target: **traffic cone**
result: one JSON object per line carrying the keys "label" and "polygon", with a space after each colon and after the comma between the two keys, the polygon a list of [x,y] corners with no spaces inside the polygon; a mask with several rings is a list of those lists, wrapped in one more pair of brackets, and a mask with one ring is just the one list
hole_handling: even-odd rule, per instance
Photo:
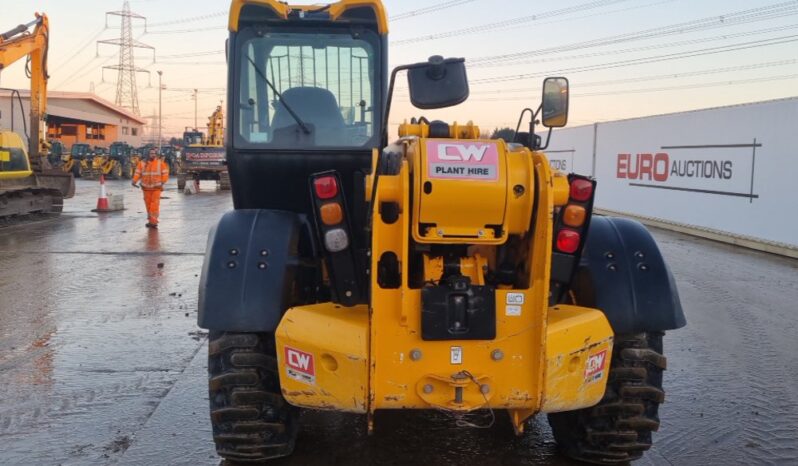
{"label": "traffic cone", "polygon": [[96,208],[95,210],[99,212],[108,211],[109,209],[108,199],[106,189],[105,182],[103,173],[100,176],[100,187],[99,196],[97,202]]}
{"label": "traffic cone", "polygon": [[92,212],[97,212],[101,213],[108,212],[114,212],[124,210],[124,199],[123,195],[119,194],[111,196],[106,190],[104,175],[100,174],[100,189],[96,207]]}

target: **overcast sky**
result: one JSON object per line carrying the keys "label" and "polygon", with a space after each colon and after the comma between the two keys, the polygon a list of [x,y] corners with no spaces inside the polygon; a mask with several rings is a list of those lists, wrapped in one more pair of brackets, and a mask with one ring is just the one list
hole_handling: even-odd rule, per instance
{"label": "overcast sky", "polygon": [[[540,83],[545,74],[569,76],[572,90],[570,125],[779,98],[798,95],[798,1],[728,0],[569,0],[550,2],[527,0],[385,0],[390,22],[390,65],[426,60],[429,55],[464,56],[470,64],[471,97],[466,104],[425,115],[462,122],[472,119],[485,129],[514,125],[522,107],[538,105]],[[177,134],[193,123],[194,107],[188,89],[199,88],[200,126],[224,96],[225,78],[224,43],[229,2],[214,0],[131,0],[131,10],[146,17],[149,25],[146,34],[142,22],[135,20],[134,38],[155,48],[156,63],[151,50],[137,49],[137,65],[151,72],[138,74],[141,114],[146,117],[157,112],[157,70],[163,70],[165,133]],[[97,40],[119,38],[119,17],[109,15],[107,28],[105,11],[122,10],[122,0],[2,0],[1,32],[33,19],[34,10],[47,13],[51,22],[50,90],[87,91],[91,89],[107,100],[114,101],[116,72],[101,67],[118,63],[117,46],[96,44]],[[20,62],[0,74],[0,87],[28,88]],[[395,123],[422,113],[406,104],[406,96],[400,93],[390,120]],[[423,10],[436,5],[444,7],[431,13]]]}

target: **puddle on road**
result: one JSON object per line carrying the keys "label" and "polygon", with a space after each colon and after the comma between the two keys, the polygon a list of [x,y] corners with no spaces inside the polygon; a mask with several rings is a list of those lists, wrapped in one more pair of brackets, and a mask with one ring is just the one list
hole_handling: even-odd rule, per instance
{"label": "puddle on road", "polygon": [[189,198],[176,194],[162,203],[163,227],[158,232],[144,228],[145,218],[139,211],[140,194],[123,182],[109,182],[109,189],[125,193],[126,211],[103,216],[87,213],[96,203],[96,182],[78,180],[78,197],[67,201],[67,212],[62,218],[0,229],[0,369],[0,464],[104,464],[122,455],[130,442],[177,380],[201,343],[196,333],[197,284],[208,230],[230,205],[229,195],[207,193]]}

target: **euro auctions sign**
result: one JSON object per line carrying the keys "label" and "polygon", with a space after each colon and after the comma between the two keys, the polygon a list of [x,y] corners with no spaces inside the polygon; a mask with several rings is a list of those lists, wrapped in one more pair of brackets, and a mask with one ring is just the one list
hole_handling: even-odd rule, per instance
{"label": "euro auctions sign", "polygon": [[629,186],[644,188],[672,190],[755,199],[759,196],[753,192],[754,163],[757,149],[763,146],[754,140],[750,143],[690,145],[662,145],[657,151],[638,153],[617,153],[615,178],[629,181]]}
{"label": "euro auctions sign", "polygon": [[[798,250],[798,220],[793,179],[798,171],[798,145],[795,140],[798,117],[798,97],[619,120],[553,131],[551,145],[545,152],[550,160],[567,160],[567,169],[579,174],[593,175],[597,181],[595,207],[614,215],[627,215],[688,228],[713,237],[726,234],[738,239],[785,245]],[[640,101],[640,112],[657,113],[657,107],[647,107]]]}

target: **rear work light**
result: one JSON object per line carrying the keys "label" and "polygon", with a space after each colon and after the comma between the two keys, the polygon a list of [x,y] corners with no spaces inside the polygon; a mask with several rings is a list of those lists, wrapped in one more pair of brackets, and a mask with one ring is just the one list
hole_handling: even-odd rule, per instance
{"label": "rear work light", "polygon": [[327,250],[333,253],[339,252],[345,250],[349,244],[348,236],[345,230],[341,228],[335,228],[324,233],[324,243]]}
{"label": "rear work light", "polygon": [[323,199],[330,199],[334,197],[338,194],[338,184],[336,178],[333,176],[323,176],[315,179],[313,182],[315,192],[318,198]]}
{"label": "rear work light", "polygon": [[591,181],[584,179],[578,178],[571,181],[570,192],[570,197],[574,200],[580,202],[584,202],[588,201],[591,197],[593,193],[593,184]]}
{"label": "rear work light", "polygon": [[343,218],[343,212],[342,208],[340,204],[336,202],[330,202],[321,206],[320,210],[320,214],[322,221],[325,225],[331,226],[336,225],[342,222]]}
{"label": "rear work light", "polygon": [[568,254],[574,254],[578,249],[580,244],[581,238],[579,233],[573,230],[564,229],[559,231],[556,241],[556,246],[559,251]]}

